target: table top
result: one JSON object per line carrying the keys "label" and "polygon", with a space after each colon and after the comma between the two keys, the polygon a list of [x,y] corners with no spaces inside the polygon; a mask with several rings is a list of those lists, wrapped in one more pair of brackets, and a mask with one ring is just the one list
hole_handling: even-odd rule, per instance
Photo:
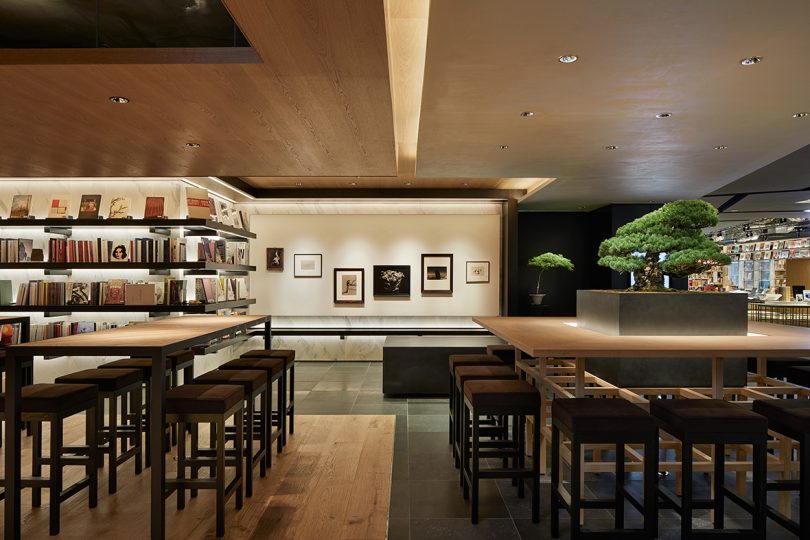
{"label": "table top", "polygon": [[29,321],[30,317],[26,316],[22,316],[16,315],[12,316],[6,315],[0,315],[0,324],[13,324],[18,323],[25,322]]}
{"label": "table top", "polygon": [[564,357],[733,357],[748,356],[783,357],[810,356],[810,328],[754,322],[749,322],[749,334],[745,336],[612,336],[576,327],[576,318],[548,317],[474,317],[474,321],[517,348],[533,356]]}
{"label": "table top", "polygon": [[468,348],[479,347],[484,348],[489,345],[503,344],[502,340],[491,336],[391,336],[387,337],[384,343],[384,347],[421,348]]}
{"label": "table top", "polygon": [[238,330],[243,330],[270,320],[268,315],[238,315],[230,316],[200,315],[168,318],[111,329],[73,335],[16,345],[6,349],[20,355],[37,355],[57,353],[78,355],[119,354],[132,355],[136,354],[151,355],[162,351],[167,353],[219,337]]}

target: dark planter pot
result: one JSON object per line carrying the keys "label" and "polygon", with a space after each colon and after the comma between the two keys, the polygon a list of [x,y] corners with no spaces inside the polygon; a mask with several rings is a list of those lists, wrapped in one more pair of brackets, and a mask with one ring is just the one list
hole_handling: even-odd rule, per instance
{"label": "dark planter pot", "polygon": [[578,290],[577,295],[577,323],[579,327],[610,335],[636,336],[673,335],[747,335],[747,295],[735,293],[639,292],[602,290]]}

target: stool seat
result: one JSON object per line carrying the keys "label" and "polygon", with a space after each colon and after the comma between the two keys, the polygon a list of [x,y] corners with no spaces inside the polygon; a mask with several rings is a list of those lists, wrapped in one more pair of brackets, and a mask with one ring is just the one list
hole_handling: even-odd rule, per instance
{"label": "stool seat", "polygon": [[[87,402],[95,402],[98,398],[98,387],[91,384],[55,384],[39,383],[22,387],[20,404],[22,412],[43,413],[57,413],[74,407],[79,404]],[[0,412],[5,412],[5,393],[0,396]]]}
{"label": "stool seat", "polygon": [[474,366],[458,366],[455,370],[455,378],[457,386],[462,387],[466,381],[475,380],[509,380],[518,378],[515,370],[504,365],[478,365]]}
{"label": "stool seat", "polygon": [[[103,364],[97,367],[101,369],[121,368],[134,369],[141,369],[143,380],[151,379],[152,367],[152,358],[125,358]],[[165,364],[165,369],[168,371],[172,369],[171,359],[167,358]]]}
{"label": "stool seat", "polygon": [[191,384],[172,388],[166,392],[166,414],[224,414],[236,405],[241,403],[244,398],[243,385],[221,384]]}
{"label": "stool seat", "polygon": [[596,434],[637,434],[642,435],[658,428],[658,422],[654,417],[639,407],[623,399],[567,398],[557,398],[552,401],[552,416],[555,422],[559,422],[568,432],[584,436]]}
{"label": "stool seat", "polygon": [[283,358],[239,358],[227,362],[220,366],[220,369],[233,370],[233,369],[250,370],[262,370],[269,371],[272,378],[284,372],[285,366]]}
{"label": "stool seat", "polygon": [[[193,361],[195,357],[195,352],[191,349],[182,349],[184,350],[177,351],[167,354],[168,365],[171,365],[175,369],[179,366]],[[134,356],[129,359],[139,359],[137,360],[145,359],[151,362],[151,358]]]}
{"label": "stool seat", "polygon": [[664,400],[656,399],[650,401],[650,413],[657,417],[677,431],[674,435],[686,433],[747,433],[754,434],[763,432],[767,430],[767,419],[762,415],[746,410],[739,406],[717,399],[680,399]]}
{"label": "stool seat", "polygon": [[112,392],[143,381],[142,371],[138,369],[119,368],[117,369],[88,369],[58,377],[55,381],[57,383],[76,383],[93,384],[98,386],[100,392]]}
{"label": "stool seat", "polygon": [[194,384],[221,384],[242,385],[246,394],[252,394],[267,384],[267,378],[266,371],[262,370],[245,370],[223,369],[217,369],[208,372],[197,377],[191,382]]}
{"label": "stool seat", "polygon": [[244,353],[240,355],[240,358],[283,358],[288,366],[295,362],[295,350],[289,349],[256,349]]}
{"label": "stool seat", "polygon": [[534,410],[540,408],[540,392],[526,381],[514,380],[472,380],[464,383],[463,391],[465,396],[476,409],[488,408]]}
{"label": "stool seat", "polygon": [[766,399],[753,401],[753,411],[766,417],[770,429],[797,438],[810,433],[810,400],[804,399]]}
{"label": "stool seat", "polygon": [[501,365],[504,363],[494,355],[484,354],[457,354],[453,355],[449,355],[449,368],[452,372],[457,366],[483,365]]}

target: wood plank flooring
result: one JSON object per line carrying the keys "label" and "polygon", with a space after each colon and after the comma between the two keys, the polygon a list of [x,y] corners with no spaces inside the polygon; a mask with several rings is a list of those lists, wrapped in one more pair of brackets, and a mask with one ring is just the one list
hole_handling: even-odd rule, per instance
{"label": "wood plank flooring", "polygon": [[[392,472],[395,416],[369,415],[317,416],[297,415],[296,434],[290,438],[282,456],[273,454],[273,466],[264,480],[254,476],[254,493],[239,512],[235,510],[233,499],[226,506],[226,539],[384,539],[387,534]],[[99,469],[99,501],[97,509],[87,509],[86,491],[62,504],[62,538],[88,540],[93,538],[138,539],[148,537],[148,516],[150,468],[139,476],[134,476],[134,465],[131,461],[119,468],[118,492],[112,496],[107,493],[107,468]],[[185,510],[176,511],[176,498],[173,494],[166,502],[167,538],[189,540],[214,538],[214,491],[205,490],[195,500],[187,498]],[[31,490],[23,490],[23,538],[48,538],[48,492],[43,490],[43,506],[35,509],[30,506]],[[77,416],[65,423],[65,444],[81,441],[83,436],[83,417]],[[30,438],[24,437],[23,475],[30,473]],[[77,468],[67,468],[65,485],[82,474]],[[167,456],[167,469],[174,475],[174,452]]]}

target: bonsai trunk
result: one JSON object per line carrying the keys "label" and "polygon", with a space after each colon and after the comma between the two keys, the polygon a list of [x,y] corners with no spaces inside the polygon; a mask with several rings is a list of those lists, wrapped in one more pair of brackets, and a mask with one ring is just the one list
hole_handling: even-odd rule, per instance
{"label": "bonsai trunk", "polygon": [[541,294],[539,293],[541,278],[542,278],[543,270],[540,270],[539,273],[536,287],[536,291],[535,294]]}
{"label": "bonsai trunk", "polygon": [[659,264],[660,253],[648,253],[645,257],[645,267],[637,272],[636,278],[635,289],[640,290],[657,290],[664,289],[664,274]]}

